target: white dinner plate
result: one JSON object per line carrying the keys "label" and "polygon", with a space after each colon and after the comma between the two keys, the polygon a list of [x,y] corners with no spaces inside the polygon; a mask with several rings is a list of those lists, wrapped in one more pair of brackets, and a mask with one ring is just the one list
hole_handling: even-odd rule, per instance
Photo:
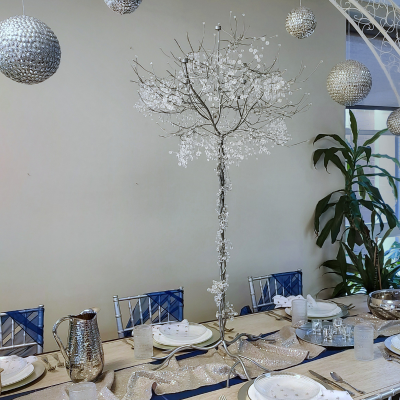
{"label": "white dinner plate", "polygon": [[[345,317],[349,315],[349,311],[348,311],[347,307],[343,306],[339,306],[340,310],[341,309],[340,313],[337,314],[332,316],[320,316],[318,317],[308,316],[308,320],[318,319],[327,320],[331,320],[337,318],[341,318]],[[285,308],[286,315],[287,314],[291,316],[291,308]]]}
{"label": "white dinner plate", "polygon": [[[238,400],[252,400],[248,395],[249,390],[251,386],[252,386],[254,381],[250,381],[246,383],[245,383],[240,389],[238,393]],[[328,388],[322,385],[320,386],[324,389],[326,389]],[[320,383],[318,382],[317,382],[318,384]]]}
{"label": "white dinner plate", "polygon": [[298,374],[289,373],[280,371],[273,372],[260,375],[254,382],[254,386],[249,389],[249,397],[255,400],[260,400],[264,398],[283,400],[288,400],[284,398],[291,398],[301,400],[311,400],[321,393],[321,386],[311,378]]}
{"label": "white dinner plate", "polygon": [[33,372],[30,375],[24,379],[20,381],[10,385],[2,387],[2,392],[5,392],[17,389],[21,387],[23,387],[37,380],[38,379],[45,373],[46,369],[42,361],[36,361],[31,364],[34,368]]}
{"label": "white dinner plate", "polygon": [[25,358],[20,357],[15,355],[10,356],[0,357],[0,367],[4,370],[1,375],[4,382],[22,372],[28,365],[28,363]]}
{"label": "white dinner plate", "polygon": [[[203,347],[211,345],[217,342],[220,338],[220,331],[211,327],[209,329],[211,330],[212,334],[211,338],[201,343],[196,344],[193,346],[198,346]],[[153,347],[164,350],[173,350],[181,346],[174,346],[164,345],[159,343],[154,340],[153,341]]]}
{"label": "white dinner plate", "polygon": [[165,336],[166,338],[171,339],[177,341],[187,340],[191,341],[196,340],[200,338],[207,332],[208,328],[203,325],[195,323],[190,323],[182,328],[183,327],[179,328],[179,324],[173,323],[175,324],[165,324],[158,327],[159,332]]}
{"label": "white dinner plate", "polygon": [[400,349],[398,349],[392,345],[392,338],[397,335],[395,335],[387,338],[384,343],[387,348],[394,353],[400,355]]}
{"label": "white dinner plate", "polygon": [[15,374],[8,378],[4,379],[2,379],[2,383],[3,387],[19,382],[23,380],[32,374],[34,370],[34,366],[31,364],[27,364],[25,368],[16,374]]}

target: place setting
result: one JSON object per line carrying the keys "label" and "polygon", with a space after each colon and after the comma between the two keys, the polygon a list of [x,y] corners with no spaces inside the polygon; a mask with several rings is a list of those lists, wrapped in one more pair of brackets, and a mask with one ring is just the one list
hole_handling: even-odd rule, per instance
{"label": "place setting", "polygon": [[[349,400],[352,398],[350,394],[355,394],[343,388],[336,390],[327,389],[327,387],[309,377],[294,373],[278,371],[261,375],[253,381],[248,382],[242,386],[238,393],[237,400],[286,400],[290,399],[313,400]],[[335,384],[327,379],[330,384]]]}
{"label": "place setting", "polygon": [[45,374],[46,370],[45,366],[38,357],[32,356],[24,358],[15,355],[0,357],[0,370],[2,370],[0,374],[0,394],[14,390],[28,385],[34,382],[40,378]]}

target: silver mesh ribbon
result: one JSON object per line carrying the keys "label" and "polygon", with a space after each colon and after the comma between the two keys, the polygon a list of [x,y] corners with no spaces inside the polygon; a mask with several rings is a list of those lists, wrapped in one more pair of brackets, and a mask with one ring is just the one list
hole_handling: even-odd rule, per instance
{"label": "silver mesh ribbon", "polygon": [[42,82],[52,76],[57,70],[59,66],[61,58],[61,51],[59,42],[53,31],[44,22],[32,17],[19,15],[0,22],[0,71],[6,76],[14,81],[26,84],[36,84]]}
{"label": "silver mesh ribbon", "polygon": [[396,109],[398,110],[394,110],[389,116],[387,122],[387,126],[390,132],[395,135],[400,135],[400,109]]}
{"label": "silver mesh ribbon", "polygon": [[317,24],[315,16],[313,12],[308,8],[302,6],[292,10],[288,15],[286,19],[286,31],[296,38],[301,39],[309,37],[315,30]]}
{"label": "silver mesh ribbon", "polygon": [[372,77],[368,68],[363,64],[354,60],[347,60],[347,61],[339,63],[332,69],[327,79],[327,89],[332,99],[338,103],[345,106],[352,106],[362,101],[370,92],[372,85]]}
{"label": "silver mesh ribbon", "polygon": [[142,1],[143,0],[105,0],[106,5],[113,11],[118,13],[122,15],[124,14],[128,14],[133,12],[138,8]]}

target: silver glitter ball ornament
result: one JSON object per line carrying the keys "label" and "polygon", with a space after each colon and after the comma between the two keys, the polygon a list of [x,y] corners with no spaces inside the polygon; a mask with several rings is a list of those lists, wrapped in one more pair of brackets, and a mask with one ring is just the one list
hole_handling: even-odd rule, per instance
{"label": "silver glitter ball ornament", "polygon": [[345,106],[352,106],[362,101],[370,92],[372,85],[372,77],[368,68],[363,64],[354,60],[347,60],[347,61],[339,63],[332,69],[327,78],[327,89],[332,99],[338,103]]}
{"label": "silver glitter ball ornament", "polygon": [[393,111],[389,116],[387,122],[387,126],[390,132],[395,135],[397,136],[400,135],[400,108],[398,109]]}
{"label": "silver glitter ball ornament", "polygon": [[308,8],[301,6],[300,7],[293,9],[288,15],[286,19],[286,29],[288,33],[295,37],[299,39],[307,38],[314,33],[317,23],[314,13]]}
{"label": "silver glitter ball ornament", "polygon": [[113,11],[118,13],[122,15],[124,14],[128,14],[133,12],[138,8],[142,1],[143,0],[104,0],[107,6]]}
{"label": "silver glitter ball ornament", "polygon": [[61,57],[61,51],[59,42],[53,31],[44,22],[32,17],[19,15],[0,22],[0,71],[9,78],[17,82],[28,84],[36,84],[44,81],[53,75],[57,70],[59,66]]}

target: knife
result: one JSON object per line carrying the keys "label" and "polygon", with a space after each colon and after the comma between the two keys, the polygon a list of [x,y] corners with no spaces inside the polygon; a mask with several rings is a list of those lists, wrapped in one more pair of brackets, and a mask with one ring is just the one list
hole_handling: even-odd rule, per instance
{"label": "knife", "polygon": [[323,382],[324,382],[332,386],[339,388],[340,390],[348,392],[351,396],[354,396],[354,393],[344,388],[335,382],[328,379],[311,370],[309,370],[310,375],[311,374]]}

